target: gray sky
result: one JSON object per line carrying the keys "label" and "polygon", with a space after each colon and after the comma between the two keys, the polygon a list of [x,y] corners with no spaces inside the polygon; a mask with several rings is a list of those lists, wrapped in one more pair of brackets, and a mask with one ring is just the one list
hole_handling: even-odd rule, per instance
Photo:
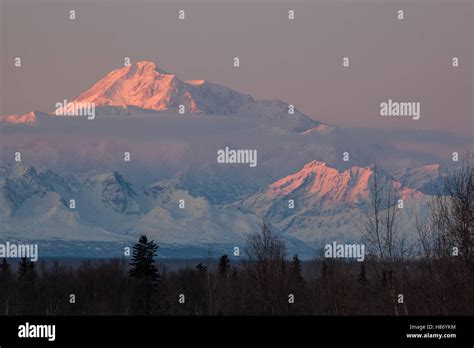
{"label": "gray sky", "polygon": [[[421,129],[438,129],[468,134],[473,132],[473,1],[251,1],[87,1],[44,1],[0,0],[0,114],[23,113],[33,110],[52,111],[56,102],[74,98],[112,70],[123,66],[123,57],[130,57],[132,61],[151,60],[161,68],[183,79],[206,79],[252,95],[258,99],[279,99],[292,104],[312,117],[327,123],[345,126]],[[421,102],[421,120],[416,121],[405,118],[384,118],[379,115],[379,104],[388,100]],[[405,18],[402,22],[396,19],[397,9],[405,9]],[[451,68],[452,56],[459,56],[460,68]],[[14,57],[22,57],[22,68],[13,67]],[[177,19],[180,8],[186,10],[186,18],[183,22]],[[295,21],[287,20],[288,9],[295,9]],[[234,56],[240,57],[241,67],[237,69],[232,66]],[[76,10],[77,20],[71,21],[68,17],[70,8]],[[342,68],[342,59],[346,55],[350,60],[350,68]]]}

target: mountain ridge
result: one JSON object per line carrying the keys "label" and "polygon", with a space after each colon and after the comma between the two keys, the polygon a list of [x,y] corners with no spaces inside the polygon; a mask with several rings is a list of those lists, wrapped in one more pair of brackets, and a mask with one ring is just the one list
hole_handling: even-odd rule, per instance
{"label": "mountain ridge", "polygon": [[[285,128],[301,132],[316,128],[323,124],[298,111],[294,106],[278,100],[256,100],[251,96],[221,85],[204,80],[196,80],[184,81],[160,68],[155,63],[148,61],[140,61],[112,71],[107,74],[88,89],[84,91],[70,102],[76,105],[89,103],[94,105],[99,115],[114,115],[129,116],[143,111],[168,112],[182,114],[231,115],[253,118],[269,124],[278,124]],[[38,121],[38,114],[34,111],[21,115],[10,115],[0,116],[0,121],[16,124],[35,125]]]}
{"label": "mountain ridge", "polygon": [[[147,184],[132,183],[118,171],[87,175],[76,182],[51,171],[37,172],[34,167],[21,163],[0,170],[0,215],[0,237],[12,237],[12,232],[34,224],[32,231],[24,231],[24,237],[48,240],[80,241],[123,241],[134,239],[140,234],[147,234],[161,243],[183,247],[211,244],[228,245],[244,245],[246,235],[258,229],[263,217],[267,217],[276,230],[292,245],[305,245],[309,248],[329,238],[340,240],[352,240],[358,238],[354,231],[354,221],[363,218],[364,207],[367,202],[373,169],[354,166],[345,170],[340,170],[330,167],[324,162],[313,160],[298,171],[272,183],[259,192],[235,203],[222,205],[212,203],[204,197],[191,195],[178,176]],[[408,209],[420,209],[429,196],[416,190],[404,187],[382,174],[381,179],[410,194],[405,197]],[[73,197],[76,202],[76,209],[69,209],[69,202]],[[402,217],[402,225],[411,224],[410,217]],[[288,199],[294,200],[295,209],[288,209]],[[185,205],[184,209],[180,209],[181,199]],[[335,185],[338,189],[333,190],[331,185]]]}

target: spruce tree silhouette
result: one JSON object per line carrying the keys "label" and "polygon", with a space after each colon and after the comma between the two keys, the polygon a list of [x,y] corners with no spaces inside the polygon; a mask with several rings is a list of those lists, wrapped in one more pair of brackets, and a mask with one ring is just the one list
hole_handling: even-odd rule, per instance
{"label": "spruce tree silhouette", "polygon": [[13,280],[12,273],[10,266],[6,258],[3,258],[0,268],[0,315],[10,315],[11,301],[13,290],[14,283],[11,281]]}
{"label": "spruce tree silhouette", "polygon": [[359,283],[362,285],[366,285],[368,281],[367,276],[365,264],[363,261],[361,264],[361,267],[359,275]]}
{"label": "spruce tree silhouette", "polygon": [[33,281],[36,277],[35,264],[29,259],[25,257],[24,257],[20,260],[18,272],[19,278],[20,280]]}
{"label": "spruce tree silhouette", "polygon": [[297,254],[295,254],[291,262],[290,271],[291,277],[293,282],[300,283],[304,281],[303,277],[302,276],[302,271],[301,262]]}
{"label": "spruce tree silhouette", "polygon": [[138,242],[133,248],[131,265],[129,273],[133,280],[132,309],[135,315],[149,315],[156,314],[158,300],[157,297],[158,288],[157,284],[160,276],[156,267],[154,258],[157,254],[158,247],[153,240],[149,241],[145,235],[141,235]]}
{"label": "spruce tree silhouette", "polygon": [[134,277],[138,279],[143,279],[148,278],[153,281],[158,280],[160,276],[156,267],[154,259],[157,254],[158,246],[153,241],[149,241],[145,235],[142,235],[139,239],[138,243],[133,247],[132,260],[130,264],[131,268],[129,272],[130,276]]}
{"label": "spruce tree silhouette", "polygon": [[328,266],[325,260],[323,260],[322,263],[321,274],[321,278],[324,279],[326,278],[328,271]]}
{"label": "spruce tree silhouette", "polygon": [[12,273],[11,268],[6,258],[3,258],[2,263],[0,266],[0,278],[8,278],[10,277]]}
{"label": "spruce tree silhouette", "polygon": [[219,258],[218,267],[218,271],[220,276],[223,277],[227,275],[230,268],[230,261],[228,255],[223,255]]}
{"label": "spruce tree silhouette", "polygon": [[233,267],[231,277],[232,280],[236,280],[238,276],[238,271],[236,267]]}
{"label": "spruce tree silhouette", "polygon": [[21,303],[19,307],[19,314],[31,314],[33,315],[38,314],[38,304],[34,299],[38,283],[38,279],[35,268],[35,263],[28,258],[24,257],[19,261],[18,276],[18,296],[22,299]]}

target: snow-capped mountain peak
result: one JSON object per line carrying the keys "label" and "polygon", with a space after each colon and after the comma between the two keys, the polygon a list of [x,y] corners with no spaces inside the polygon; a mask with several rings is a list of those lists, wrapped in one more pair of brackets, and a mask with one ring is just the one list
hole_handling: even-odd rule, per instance
{"label": "snow-capped mountain peak", "polygon": [[[298,110],[295,106],[278,100],[256,100],[251,96],[221,85],[204,80],[194,80],[184,81],[160,68],[151,61],[141,61],[112,71],[69,103],[76,106],[83,104],[93,105],[95,109],[95,114],[106,116],[129,116],[137,114],[152,114],[156,116],[158,112],[189,114],[222,115],[238,115],[238,117],[252,120],[259,125],[263,124],[275,128],[301,132],[306,132],[311,129],[315,132],[326,133],[330,131],[330,127],[325,127],[319,122],[312,119]],[[33,125],[37,123],[38,112],[32,112],[22,115],[12,115],[0,116],[0,121],[18,124]],[[56,110],[47,116],[57,116]]]}
{"label": "snow-capped mountain peak", "polygon": [[181,83],[175,76],[164,71],[159,68],[152,62],[143,61],[112,71],[88,90],[79,95],[73,102],[78,103],[95,103],[96,107],[107,106],[124,106],[131,105],[147,109],[160,110],[166,110],[173,105],[173,98],[178,91]]}
{"label": "snow-capped mountain peak", "polygon": [[16,114],[0,116],[0,121],[7,123],[14,124],[35,125],[37,121],[37,114],[35,111],[31,111],[27,113],[20,115],[14,115]]}
{"label": "snow-capped mountain peak", "polygon": [[319,200],[323,200],[329,203],[354,203],[358,202],[360,198],[367,199],[369,190],[369,180],[374,171],[370,168],[353,167],[341,172],[336,169],[329,166],[324,162],[316,161],[312,161],[304,166],[300,171],[282,178],[269,186],[266,192],[266,196],[271,199],[278,197],[294,194],[302,194],[310,196]]}
{"label": "snow-capped mountain peak", "polygon": [[448,172],[438,164],[431,164],[416,168],[407,168],[400,171],[394,174],[394,177],[404,186],[419,190],[424,193],[431,194],[436,194],[439,188],[443,186],[443,182]]}
{"label": "snow-capped mountain peak", "polygon": [[180,109],[184,106],[184,113],[216,115],[226,115],[237,114],[243,117],[249,117],[260,121],[276,123],[300,131],[316,127],[322,123],[313,120],[296,109],[289,113],[289,104],[275,100],[268,100],[258,101],[249,95],[238,92],[230,88],[203,80],[197,80],[183,81],[176,76],[158,68],[153,62],[143,61],[113,71],[108,74],[88,90],[79,95],[73,102],[78,103],[94,103],[97,108],[110,107],[118,107],[122,108],[133,107],[157,111],[174,111]]}
{"label": "snow-capped mountain peak", "polygon": [[[373,187],[374,169],[370,167],[359,167],[355,166],[344,170],[339,170],[319,161],[311,161],[298,171],[283,178],[271,184],[264,190],[240,202],[242,207],[270,220],[276,228],[304,241],[312,241],[316,243],[323,243],[328,240],[355,238],[361,238],[356,226],[357,221],[365,220]],[[416,190],[402,186],[399,182],[392,179],[381,171],[378,175],[379,184],[384,190],[381,194],[385,197],[385,189],[390,185],[395,189],[407,208],[399,211],[401,224],[409,228],[413,223],[413,216],[409,213],[414,209],[419,210],[426,206],[427,196]]]}

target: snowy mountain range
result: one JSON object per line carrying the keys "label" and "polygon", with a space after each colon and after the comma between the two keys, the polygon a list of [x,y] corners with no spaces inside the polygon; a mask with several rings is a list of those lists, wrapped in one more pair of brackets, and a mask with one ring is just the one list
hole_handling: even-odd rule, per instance
{"label": "snowy mountain range", "polygon": [[[203,256],[208,248],[231,254],[234,246],[245,247],[246,235],[258,229],[263,218],[268,218],[274,229],[286,241],[290,251],[308,257],[314,256],[321,244],[330,241],[357,241],[362,237],[356,226],[365,217],[374,173],[373,162],[380,164],[383,184],[397,188],[405,207],[400,211],[399,228],[408,234],[413,233],[415,215],[424,216],[427,204],[448,173],[441,163],[450,154],[436,154],[402,148],[397,134],[359,130],[346,130],[316,121],[286,103],[279,101],[257,100],[250,96],[207,81],[183,81],[150,62],[139,62],[111,72],[71,102],[76,103],[94,103],[98,117],[92,121],[79,117],[59,117],[52,113],[33,111],[23,115],[0,116],[0,231],[0,240],[35,240],[42,244],[45,255],[96,256],[120,255],[124,245],[129,246],[143,233],[157,241],[168,256]],[[258,150],[258,167],[224,165],[216,163],[216,151],[226,147]],[[351,153],[351,161],[343,163],[341,154],[347,150]],[[19,150],[23,156],[20,162],[13,161],[13,154]],[[122,159],[125,151],[131,153],[132,162],[127,163]],[[465,139],[447,138],[458,147]],[[422,139],[424,134],[413,133],[413,142]],[[178,111],[184,107],[184,115]]]}
{"label": "snowy mountain range", "polygon": [[[317,161],[312,161],[297,172],[277,181],[255,194],[231,204],[221,205],[211,203],[204,197],[191,195],[183,185],[180,177],[143,185],[129,181],[117,171],[111,173],[93,174],[80,177],[63,177],[52,171],[37,172],[35,168],[21,163],[0,168],[0,236],[4,239],[23,239],[49,241],[90,242],[132,243],[141,234],[146,234],[168,248],[184,246],[191,246],[204,250],[210,246],[230,252],[234,246],[244,247],[246,235],[258,229],[263,217],[268,218],[284,240],[290,245],[290,250],[311,253],[323,242],[335,240],[359,240],[361,236],[354,226],[355,221],[361,221],[370,191],[370,181],[374,171],[370,168],[353,167],[342,172]],[[384,176],[385,181],[400,188],[401,197],[405,200],[406,213],[401,214],[400,222],[401,226],[409,226],[413,221],[413,212],[421,213],[430,196],[414,188],[400,187],[399,183]],[[289,208],[289,199],[294,201],[294,208]],[[75,204],[71,209],[71,199]]]}
{"label": "snowy mountain range", "polygon": [[[320,244],[336,240],[360,240],[362,236],[359,227],[367,218],[366,212],[370,211],[369,203],[374,177],[374,169],[370,167],[363,168],[355,166],[343,171],[330,167],[323,162],[312,161],[297,172],[287,176],[273,183],[260,192],[243,200],[243,205],[249,210],[261,216],[266,216],[278,230],[308,243]],[[404,208],[400,210],[398,223],[405,233],[413,232],[415,212],[420,217],[428,211],[426,204],[431,197],[415,188],[420,185],[415,179],[410,177],[413,186],[403,186],[391,176],[385,173],[378,173],[379,184],[383,187],[392,186],[398,197],[403,200]]]}

